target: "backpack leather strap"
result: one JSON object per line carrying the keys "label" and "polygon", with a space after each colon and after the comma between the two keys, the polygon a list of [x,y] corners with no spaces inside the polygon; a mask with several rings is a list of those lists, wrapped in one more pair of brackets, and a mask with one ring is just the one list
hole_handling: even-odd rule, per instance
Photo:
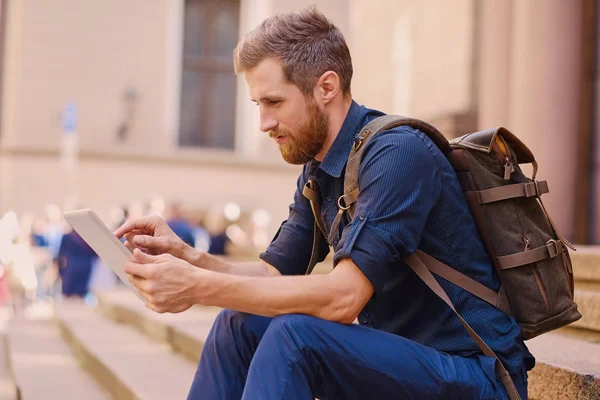
{"label": "backpack leather strap", "polygon": [[318,259],[320,252],[321,243],[324,238],[327,239],[327,235],[324,223],[321,214],[321,195],[317,180],[309,179],[302,191],[303,195],[310,201],[310,203],[314,218],[313,235],[313,243],[311,257],[306,271],[306,275],[311,274],[318,261]]}
{"label": "backpack leather strap", "polygon": [[511,400],[522,400],[510,375],[498,357],[494,352],[469,325],[456,310],[452,302],[445,292],[420,258],[416,253],[405,258],[405,261],[410,267],[432,291],[446,303],[453,311],[463,326],[477,345],[485,355],[496,359],[495,368],[497,373],[506,389]]}
{"label": "backpack leather strap", "polygon": [[319,187],[317,181],[312,179],[309,179],[304,188],[302,193],[310,202],[311,207],[315,221],[316,225],[325,237],[329,236],[328,235],[321,214],[321,196]]}
{"label": "backpack leather strap", "polygon": [[545,245],[529,250],[522,252],[504,256],[497,257],[497,259],[501,269],[508,269],[532,263],[546,259],[555,257],[562,253],[562,243],[558,240],[549,240]]}
{"label": "backpack leather strap", "polygon": [[524,197],[538,197],[549,192],[547,181],[534,181],[534,182],[515,184],[502,186],[477,192],[480,204],[486,204],[513,198]]}
{"label": "backpack leather strap", "polygon": [[320,252],[321,243],[323,238],[321,230],[318,227],[316,221],[313,228],[313,244],[312,248],[311,257],[305,274],[310,275],[318,262],[318,259]]}
{"label": "backpack leather strap", "polygon": [[[359,190],[358,177],[362,156],[368,142],[373,136],[379,132],[401,126],[409,126],[426,134],[443,153],[450,152],[450,145],[448,141],[435,127],[424,121],[412,118],[394,115],[384,115],[373,120],[366,125],[357,136],[355,140],[346,165],[344,181],[344,193],[347,195],[356,192],[356,198]],[[351,220],[354,217],[355,207],[354,203],[349,206],[348,213]]]}
{"label": "backpack leather strap", "polygon": [[[358,188],[350,193],[340,196],[337,203],[338,207],[338,212],[332,224],[328,239],[328,243],[333,243],[334,239],[338,233],[339,227],[345,212],[350,210],[356,202],[358,198],[359,190]],[[352,216],[349,217],[352,218]]]}
{"label": "backpack leather strap", "polygon": [[456,285],[485,301],[494,307],[498,307],[498,294],[484,285],[459,272],[455,269],[439,261],[420,250],[417,250],[416,253],[421,261],[426,266],[428,270],[450,282]]}

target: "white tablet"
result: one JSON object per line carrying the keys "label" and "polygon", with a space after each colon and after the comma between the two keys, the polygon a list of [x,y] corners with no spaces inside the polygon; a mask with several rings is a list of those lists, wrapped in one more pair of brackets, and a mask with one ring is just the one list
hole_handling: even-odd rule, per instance
{"label": "white tablet", "polygon": [[118,276],[139,298],[143,300],[137,289],[129,282],[127,275],[124,271],[124,267],[125,263],[133,258],[133,255],[105,224],[100,219],[91,209],[82,209],[62,213],[64,217],[74,229],[98,255],[106,265],[108,265]]}

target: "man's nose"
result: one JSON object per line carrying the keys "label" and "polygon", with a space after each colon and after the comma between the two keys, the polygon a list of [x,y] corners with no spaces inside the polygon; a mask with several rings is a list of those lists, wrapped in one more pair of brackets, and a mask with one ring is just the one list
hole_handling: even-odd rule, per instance
{"label": "man's nose", "polygon": [[260,121],[260,130],[263,132],[268,132],[274,129],[278,126],[278,121],[274,118],[271,116],[263,114],[261,114]]}

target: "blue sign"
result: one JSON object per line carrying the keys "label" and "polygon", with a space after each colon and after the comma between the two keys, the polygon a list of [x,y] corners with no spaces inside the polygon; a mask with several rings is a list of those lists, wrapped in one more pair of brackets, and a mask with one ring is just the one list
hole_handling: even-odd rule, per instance
{"label": "blue sign", "polygon": [[71,133],[75,132],[77,123],[77,108],[75,103],[67,103],[63,113],[63,123],[64,129],[66,133]]}

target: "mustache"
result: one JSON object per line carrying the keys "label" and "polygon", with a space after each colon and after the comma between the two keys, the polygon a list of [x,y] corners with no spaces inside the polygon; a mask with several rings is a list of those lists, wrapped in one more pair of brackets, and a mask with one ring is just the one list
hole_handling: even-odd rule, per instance
{"label": "mustache", "polygon": [[275,138],[281,136],[288,136],[290,132],[284,129],[277,129],[275,130],[270,130],[268,134],[269,134],[270,138]]}

